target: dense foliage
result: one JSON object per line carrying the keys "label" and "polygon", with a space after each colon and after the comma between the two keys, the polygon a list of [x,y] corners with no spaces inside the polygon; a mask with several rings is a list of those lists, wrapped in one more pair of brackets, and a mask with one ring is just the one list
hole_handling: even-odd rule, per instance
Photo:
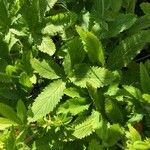
{"label": "dense foliage", "polygon": [[132,0],[0,0],[0,150],[79,150],[119,150],[123,149],[130,150],[150,150],[150,62],[148,59],[150,55],[149,47],[150,43],[150,4],[148,1]]}

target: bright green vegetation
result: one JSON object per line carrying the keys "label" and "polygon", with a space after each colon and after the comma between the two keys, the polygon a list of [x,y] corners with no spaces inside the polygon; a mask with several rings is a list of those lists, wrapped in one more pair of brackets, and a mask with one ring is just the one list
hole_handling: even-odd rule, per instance
{"label": "bright green vegetation", "polygon": [[148,1],[124,0],[0,0],[0,150],[150,150],[150,63],[149,59],[150,53],[150,4]]}

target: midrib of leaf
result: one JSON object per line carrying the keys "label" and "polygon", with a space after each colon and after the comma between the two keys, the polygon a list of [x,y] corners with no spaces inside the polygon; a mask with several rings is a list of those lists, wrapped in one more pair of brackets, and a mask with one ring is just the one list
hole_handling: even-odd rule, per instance
{"label": "midrib of leaf", "polygon": [[97,75],[91,67],[90,69],[99,81],[103,84],[105,83],[97,76]]}

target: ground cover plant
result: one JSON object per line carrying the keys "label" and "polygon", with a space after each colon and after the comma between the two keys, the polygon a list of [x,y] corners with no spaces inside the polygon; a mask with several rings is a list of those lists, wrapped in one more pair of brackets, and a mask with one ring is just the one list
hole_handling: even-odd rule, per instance
{"label": "ground cover plant", "polygon": [[149,48],[150,44],[150,3],[145,0],[0,0],[0,150],[87,150],[150,150],[150,144],[150,52]]}

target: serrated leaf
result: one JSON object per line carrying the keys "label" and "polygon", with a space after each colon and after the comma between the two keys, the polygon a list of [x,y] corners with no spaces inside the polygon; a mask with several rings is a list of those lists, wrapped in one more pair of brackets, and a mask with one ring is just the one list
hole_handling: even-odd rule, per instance
{"label": "serrated leaf", "polygon": [[109,8],[111,5],[111,1],[110,0],[104,1],[106,0],[95,0],[93,6],[93,10],[92,11],[93,15],[96,20],[97,21],[101,21],[99,20],[103,18],[105,13]]}
{"label": "serrated leaf", "polygon": [[105,98],[103,94],[103,90],[102,92],[101,89],[98,90],[91,86],[91,83],[90,85],[88,81],[87,83],[87,88],[90,96],[93,101],[94,105],[98,112],[99,111],[104,119],[105,117],[106,119],[105,112],[105,106],[104,101],[105,103]]}
{"label": "serrated leaf", "polygon": [[90,61],[94,64],[96,64],[104,66],[105,62],[104,49],[101,42],[94,34],[90,32],[86,32],[81,29],[80,27],[76,27],[76,29],[82,40],[84,43],[86,51],[87,50]]}
{"label": "serrated leaf", "polygon": [[134,113],[133,117],[132,115],[131,118],[127,121],[130,123],[136,123],[134,122],[139,123],[141,120],[142,122],[143,116],[143,114],[140,114]]}
{"label": "serrated leaf", "polygon": [[5,70],[7,66],[8,65],[6,60],[5,59],[1,59],[0,57],[0,64],[1,68],[0,66],[0,72],[5,72]]}
{"label": "serrated leaf", "polygon": [[130,137],[133,143],[134,142],[141,140],[141,137],[137,130],[131,126],[131,124],[128,125],[128,126],[130,134]]}
{"label": "serrated leaf", "polygon": [[123,120],[123,115],[119,106],[120,105],[116,104],[118,103],[110,99],[106,99],[105,102],[105,112],[108,118],[114,123],[119,123],[123,122],[124,118]]}
{"label": "serrated leaf", "polygon": [[58,34],[58,33],[63,34],[64,31],[62,30],[64,29],[62,25],[58,25],[58,26],[51,24],[46,24],[46,25],[42,30],[42,34],[44,34],[50,36],[54,36]]}
{"label": "serrated leaf", "polygon": [[71,83],[72,81],[75,85],[85,88],[86,86],[87,81],[90,84],[95,88],[97,88],[109,85],[110,84],[114,81],[115,77],[115,75],[111,72],[108,70],[104,68],[96,67],[91,67],[85,64],[79,64],[81,65],[77,65],[73,71],[73,72],[70,76]]}
{"label": "serrated leaf", "polygon": [[14,125],[18,125],[16,123],[8,119],[0,117],[0,130],[4,130],[9,127],[13,125],[16,126]]}
{"label": "serrated leaf", "polygon": [[70,87],[72,88],[67,88],[64,90],[64,94],[65,94],[70,97],[72,98],[79,97],[77,98],[81,97],[82,93],[80,89],[75,87]]}
{"label": "serrated leaf", "polygon": [[74,38],[66,44],[67,52],[68,52],[64,59],[63,65],[65,70],[66,74],[70,74],[69,73],[73,67],[73,66],[77,64],[82,63],[82,62],[85,57],[85,52],[83,48],[83,45],[80,39],[78,38],[80,37],[76,37]]}
{"label": "serrated leaf", "polygon": [[72,98],[74,99],[69,99],[63,104],[59,107],[58,112],[59,113],[70,113],[74,115],[76,115],[84,111],[85,109],[86,111],[89,107],[89,104],[86,98]]}
{"label": "serrated leaf", "polygon": [[103,35],[102,33],[102,37],[104,38],[107,38],[114,37],[120,33],[128,29],[134,24],[136,20],[136,16],[132,14],[120,14],[122,15],[118,15],[113,22],[109,24],[109,31],[104,33]]}
{"label": "serrated leaf", "polygon": [[100,144],[96,139],[95,139],[91,140],[91,142],[89,144],[88,150],[103,150],[103,146],[101,145]]}
{"label": "serrated leaf", "polygon": [[57,64],[53,63],[55,62],[50,61],[49,63],[44,60],[41,62],[40,61],[36,59],[32,59],[31,62],[33,69],[35,69],[36,72],[41,76],[48,79],[58,79],[59,77],[56,72],[58,72],[54,70],[58,70],[58,68]]}
{"label": "serrated leaf", "polygon": [[140,66],[140,80],[141,86],[143,90],[145,93],[150,94],[150,77],[144,65],[141,63]]}
{"label": "serrated leaf", "polygon": [[11,33],[9,29],[9,32],[5,35],[5,39],[3,40],[8,44],[8,48],[10,52],[11,50],[15,44],[19,41],[12,32]]}
{"label": "serrated leaf", "polygon": [[7,4],[2,0],[0,0],[0,9],[1,7],[0,12],[0,19],[1,17],[0,24],[0,30],[4,30],[2,29],[7,30],[5,29],[8,24],[9,20],[10,21],[8,17],[8,15]]}
{"label": "serrated leaf", "polygon": [[27,36],[27,34],[22,31],[19,31],[13,28],[12,27],[9,31],[15,35],[23,37],[21,36]]}
{"label": "serrated leaf", "polygon": [[87,120],[86,120],[80,124],[75,127],[75,130],[73,134],[75,137],[81,139],[87,136],[88,136],[93,133],[96,129],[100,127],[100,116],[99,112],[95,111],[93,111],[91,115],[91,116],[88,117]]}
{"label": "serrated leaf", "polygon": [[21,84],[26,88],[32,88],[32,82],[31,82],[29,77],[26,72],[24,72],[20,74],[19,83]]}
{"label": "serrated leaf", "polygon": [[111,0],[111,7],[112,11],[117,12],[121,9],[122,4],[122,0],[118,0],[117,3],[115,0]]}
{"label": "serrated leaf", "polygon": [[52,40],[52,39],[49,38],[51,37],[46,36],[42,38],[42,41],[37,43],[37,46],[40,51],[45,53],[51,56],[55,53],[56,49],[55,45]]}
{"label": "serrated leaf", "polygon": [[134,13],[136,4],[137,1],[135,0],[125,0],[127,1],[124,0],[124,7],[125,7],[127,12],[130,13]]}
{"label": "serrated leaf", "polygon": [[47,0],[49,7],[52,8],[58,0]]}
{"label": "serrated leaf", "polygon": [[142,50],[146,43],[150,42],[150,31],[148,30],[144,30],[146,31],[141,31],[135,34],[130,37],[127,37],[125,40],[121,41],[119,45],[117,46],[116,47],[110,55],[108,59],[108,66],[112,69],[119,69],[123,67],[128,65],[132,59],[134,59],[135,56]]}
{"label": "serrated leaf", "polygon": [[141,100],[142,98],[142,94],[140,90],[139,89],[132,86],[130,86],[124,85],[123,88],[127,91],[135,98],[138,100]]}
{"label": "serrated leaf", "polygon": [[72,25],[76,22],[77,16],[75,13],[71,12],[67,12],[69,11],[65,12],[58,13],[55,15],[48,17],[48,20],[52,23],[56,25],[62,25],[66,28],[70,27]]}
{"label": "serrated leaf", "polygon": [[17,89],[4,88],[0,88],[0,96],[5,98],[8,99],[15,100],[20,98],[21,97],[18,91],[15,90]]}
{"label": "serrated leaf", "polygon": [[12,80],[10,76],[5,73],[1,72],[0,73],[0,82],[5,83],[12,83]]}
{"label": "serrated leaf", "polygon": [[142,2],[140,6],[141,8],[145,14],[150,15],[150,3],[148,2],[143,2],[143,4]]}
{"label": "serrated leaf", "polygon": [[137,32],[138,31],[142,30],[143,29],[149,28],[150,26],[150,16],[146,15],[139,17],[133,26],[128,30],[128,34],[132,35],[132,34]]}
{"label": "serrated leaf", "polygon": [[53,110],[59,102],[62,96],[63,96],[63,92],[65,88],[65,83],[61,80],[57,80],[50,84],[44,89],[42,93],[40,93],[33,104],[32,108],[33,116],[32,120],[37,120],[43,117],[50,112],[53,111]]}
{"label": "serrated leaf", "polygon": [[148,94],[143,94],[142,96],[146,102],[147,101],[149,104],[150,102],[150,95]]}
{"label": "serrated leaf", "polygon": [[110,147],[116,144],[122,137],[123,132],[119,124],[114,124],[109,127],[108,128],[106,133],[104,134],[107,134],[107,138],[103,141],[105,146],[108,147]]}
{"label": "serrated leaf", "polygon": [[18,124],[21,124],[21,121],[18,117],[14,110],[9,106],[2,103],[0,103],[0,114],[8,119],[13,121],[14,122]]}
{"label": "serrated leaf", "polygon": [[146,141],[136,141],[135,143],[134,141],[132,148],[136,150],[149,150],[150,148],[150,144],[145,142]]}

